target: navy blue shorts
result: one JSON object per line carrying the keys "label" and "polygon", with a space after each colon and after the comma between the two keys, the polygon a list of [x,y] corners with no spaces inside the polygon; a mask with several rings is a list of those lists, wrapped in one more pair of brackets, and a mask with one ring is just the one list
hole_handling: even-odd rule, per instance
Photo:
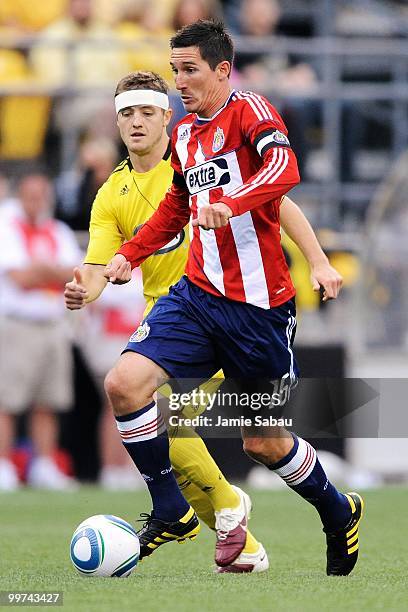
{"label": "navy blue shorts", "polygon": [[130,339],[124,351],[132,351],[146,356],[162,367],[173,378],[207,379],[211,377],[222,368],[225,378],[269,378],[278,379],[288,374],[292,380],[297,378],[298,371],[292,348],[296,326],[296,313],[294,299],[269,310],[209,294],[191,282],[184,276],[177,284],[171,287],[168,295],[161,297]]}

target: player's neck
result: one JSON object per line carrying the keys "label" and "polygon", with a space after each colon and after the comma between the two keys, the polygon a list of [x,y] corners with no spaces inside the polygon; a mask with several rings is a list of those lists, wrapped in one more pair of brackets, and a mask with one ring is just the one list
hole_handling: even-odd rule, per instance
{"label": "player's neck", "polygon": [[215,115],[225,104],[231,94],[232,90],[228,82],[225,87],[223,87],[211,101],[211,102],[206,109],[202,111],[197,113],[197,117],[205,119],[209,119]]}
{"label": "player's neck", "polygon": [[165,133],[157,145],[149,152],[144,155],[138,155],[129,151],[130,160],[135,171],[141,173],[147,172],[156,166],[163,158],[168,146],[169,140],[167,133]]}

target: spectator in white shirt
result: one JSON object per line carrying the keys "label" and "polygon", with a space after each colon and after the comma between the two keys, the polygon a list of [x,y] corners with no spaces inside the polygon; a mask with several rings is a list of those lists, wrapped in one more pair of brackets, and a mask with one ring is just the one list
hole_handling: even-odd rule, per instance
{"label": "spectator in white shirt", "polygon": [[54,197],[52,183],[44,173],[34,171],[25,175],[18,183],[16,205],[3,217],[0,227],[0,455],[0,490],[13,490],[19,486],[17,472],[10,458],[16,434],[16,416],[30,409],[28,429],[33,447],[34,456],[28,472],[28,483],[32,486],[56,489],[72,488],[72,481],[59,470],[53,460],[58,438],[58,421],[55,413],[70,410],[73,390],[70,340],[66,324],[62,289],[72,274],[72,268],[81,261],[82,256],[73,233],[67,225],[52,218]]}

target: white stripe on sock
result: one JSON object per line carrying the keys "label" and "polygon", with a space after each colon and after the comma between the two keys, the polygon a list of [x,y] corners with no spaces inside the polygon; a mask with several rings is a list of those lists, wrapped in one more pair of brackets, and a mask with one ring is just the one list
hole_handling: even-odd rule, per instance
{"label": "white stripe on sock", "polygon": [[127,444],[149,440],[155,438],[166,430],[166,427],[162,416],[156,404],[153,405],[151,409],[139,416],[136,416],[132,419],[128,421],[116,421],[119,432],[124,443]]}
{"label": "white stripe on sock", "polygon": [[301,483],[311,474],[316,462],[316,451],[310,444],[301,438],[298,438],[298,448],[296,453],[292,459],[285,465],[278,469],[274,470],[289,486],[295,486]]}

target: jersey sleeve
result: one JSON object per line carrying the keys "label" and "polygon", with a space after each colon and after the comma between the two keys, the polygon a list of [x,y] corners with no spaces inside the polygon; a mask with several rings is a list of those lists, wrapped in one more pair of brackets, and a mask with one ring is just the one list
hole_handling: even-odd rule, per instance
{"label": "jersey sleeve", "polygon": [[286,127],[280,116],[268,100],[258,95],[248,92],[243,98],[239,118],[241,133],[248,144],[256,149],[257,153],[263,160],[263,164],[257,173],[249,178],[244,184],[225,195],[219,199],[230,207],[234,216],[242,214],[269,201],[280,198],[300,181],[296,157],[290,146]]}
{"label": "jersey sleeve", "polygon": [[185,227],[188,222],[190,217],[189,196],[183,176],[175,172],[172,184],[156,211],[140,230],[130,241],[124,243],[117,252],[125,256],[127,260],[131,263],[132,269],[140,264],[151,255],[170,241]]}
{"label": "jersey sleeve", "polygon": [[89,242],[85,258],[83,263],[106,265],[114,255],[122,243],[124,238],[118,228],[117,221],[114,214],[112,198],[110,192],[109,186],[106,182],[99,190],[94,201],[91,214],[89,233]]}

